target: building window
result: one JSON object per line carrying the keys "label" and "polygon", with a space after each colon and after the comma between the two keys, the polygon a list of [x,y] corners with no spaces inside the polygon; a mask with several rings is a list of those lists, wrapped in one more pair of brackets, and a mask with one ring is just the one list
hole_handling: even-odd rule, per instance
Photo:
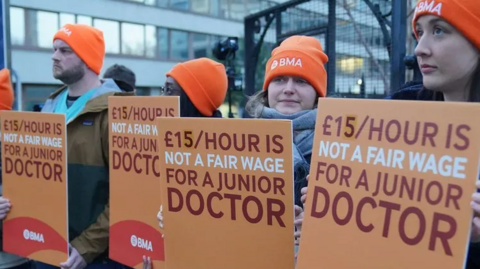
{"label": "building window", "polygon": [[195,12],[199,13],[208,14],[209,12],[209,1],[211,0],[191,0],[192,6],[192,11]]}
{"label": "building window", "polygon": [[36,43],[38,47],[45,48],[52,48],[52,39],[58,30],[59,28],[59,17],[57,13],[41,11],[37,11],[36,14],[37,19],[36,22],[37,41]]}
{"label": "building window", "polygon": [[167,7],[168,5],[168,1],[170,0],[157,0],[156,3],[157,6],[160,7]]}
{"label": "building window", "polygon": [[107,53],[111,53],[118,54],[120,53],[120,42],[119,23],[115,21],[106,20],[100,19],[94,19],[94,26],[103,32],[105,43],[105,49]]}
{"label": "building window", "polygon": [[[24,45],[52,49],[52,38],[62,25],[75,23],[93,26],[103,32],[106,53],[129,55],[158,59],[170,59],[178,61],[204,57],[212,58],[212,48],[214,43],[219,41],[219,36],[175,30],[149,25],[138,24],[95,18],[89,16],[41,11],[11,7],[11,44],[16,45]],[[212,3],[220,1],[208,1],[200,0],[195,2],[186,1],[195,6],[194,10],[209,13],[212,9]],[[167,0],[156,0],[156,4]],[[150,0],[141,0],[143,4]],[[234,2],[239,0],[228,0]],[[173,0],[168,0],[171,4]]]}
{"label": "building window", "polygon": [[170,35],[170,56],[171,58],[180,60],[189,58],[188,51],[189,44],[188,39],[188,34],[187,32],[171,30]]}
{"label": "building window", "polygon": [[23,110],[28,111],[33,111],[33,108],[35,105],[44,104],[50,94],[62,86],[60,85],[27,85],[22,86],[23,97],[22,104]]}
{"label": "building window", "polygon": [[[156,5],[156,0],[145,0],[145,4],[148,5],[152,5],[152,6]],[[158,0],[160,1],[162,0]]]}
{"label": "building window", "polygon": [[220,9],[220,5],[219,0],[210,0],[210,14],[214,16],[219,16]]}
{"label": "building window", "polygon": [[211,48],[209,40],[209,36],[204,34],[200,34],[194,33],[193,36],[193,40],[192,44],[193,50],[193,57],[195,58],[208,57],[209,55],[208,50],[211,50]]}
{"label": "building window", "polygon": [[[128,0],[134,2],[143,3],[147,5],[152,5],[152,6],[156,5],[157,0],[132,0]],[[159,1],[169,1],[167,0],[158,0]]]}
{"label": "building window", "polygon": [[60,13],[60,25],[58,26],[62,27],[66,24],[75,24],[75,16],[74,14]]}
{"label": "building window", "polygon": [[147,25],[145,28],[146,54],[145,56],[150,58],[154,58],[156,57],[157,45],[157,37],[156,28],[155,26]]}
{"label": "building window", "polygon": [[88,16],[86,16],[78,15],[77,18],[77,23],[79,24],[83,24],[87,25],[92,26],[92,18]]}
{"label": "building window", "polygon": [[220,6],[221,12],[220,16],[228,19],[241,20],[245,17],[245,1],[243,0],[221,0],[220,2]]}
{"label": "building window", "polygon": [[122,54],[141,56],[145,56],[145,37],[144,26],[142,25],[127,23],[122,23],[121,27],[122,39]]}
{"label": "building window", "polygon": [[25,12],[24,8],[10,7],[10,22],[11,44],[14,45],[24,45],[25,43]]}
{"label": "building window", "polygon": [[164,28],[157,28],[157,32],[158,38],[157,37],[158,47],[158,56],[165,59],[168,58],[169,54],[169,49],[168,34],[168,30]]}
{"label": "building window", "polygon": [[170,7],[177,9],[184,10],[189,10],[189,0],[170,0]]}
{"label": "building window", "polygon": [[248,12],[248,14],[252,14],[271,7],[275,5],[275,3],[271,3],[270,1],[258,0],[253,0],[255,1],[249,0],[248,0],[246,4],[247,5],[246,9]]}
{"label": "building window", "polygon": [[136,90],[136,95],[139,96],[150,96],[151,94],[151,89],[147,87],[138,87],[134,90]]}
{"label": "building window", "polygon": [[363,58],[353,57],[343,57],[337,60],[337,66],[343,74],[354,74],[357,72],[361,71],[363,68],[364,63],[364,59]]}

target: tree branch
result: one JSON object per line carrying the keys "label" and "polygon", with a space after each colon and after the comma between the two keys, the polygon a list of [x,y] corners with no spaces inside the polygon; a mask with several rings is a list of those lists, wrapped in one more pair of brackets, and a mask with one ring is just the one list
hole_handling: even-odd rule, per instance
{"label": "tree branch", "polygon": [[342,2],[342,6],[345,10],[348,16],[354,27],[354,29],[357,35],[359,40],[362,44],[370,58],[372,59],[375,65],[378,69],[385,88],[385,92],[387,92],[389,88],[389,83],[387,78],[385,72],[382,67],[374,56],[369,46],[363,37],[363,36],[359,27],[352,14],[349,6],[348,5],[347,0],[343,0]]}
{"label": "tree branch", "polygon": [[379,7],[378,9],[378,5],[379,4],[375,5],[369,0],[363,0],[365,3],[369,8],[370,9],[377,20],[381,29],[384,38],[384,44],[387,48],[388,54],[389,52],[389,57],[391,57],[391,53],[392,39],[390,33],[387,28],[386,26],[390,26],[388,27],[391,28],[391,23],[386,19],[385,18],[383,14],[381,14]]}

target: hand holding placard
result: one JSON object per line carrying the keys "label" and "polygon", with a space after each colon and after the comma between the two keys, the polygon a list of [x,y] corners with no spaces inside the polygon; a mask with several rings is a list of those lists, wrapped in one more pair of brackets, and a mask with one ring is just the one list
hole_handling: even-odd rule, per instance
{"label": "hand holding placard", "polygon": [[61,263],[60,266],[63,269],[82,269],[86,267],[87,265],[86,261],[83,258],[75,248],[70,245],[69,244],[69,248],[70,254],[66,262]]}
{"label": "hand holding placard", "polygon": [[[472,226],[471,237],[471,241],[475,243],[476,243],[480,242],[480,194],[477,190],[477,192],[473,194],[473,200],[471,204],[471,206],[474,211],[474,217],[472,221],[473,222]],[[477,189],[480,190],[480,181],[477,181],[476,184]]]}
{"label": "hand holding placard", "polygon": [[299,206],[296,205],[294,206],[295,210],[295,217],[294,224],[296,228],[295,235],[294,233],[296,241],[295,242],[296,245],[299,245],[300,240],[301,230],[303,222],[304,214],[303,208],[302,208]]}
{"label": "hand holding placard", "polygon": [[7,199],[3,197],[0,197],[0,220],[3,220],[6,216],[9,211],[10,211],[11,205],[10,201]]}

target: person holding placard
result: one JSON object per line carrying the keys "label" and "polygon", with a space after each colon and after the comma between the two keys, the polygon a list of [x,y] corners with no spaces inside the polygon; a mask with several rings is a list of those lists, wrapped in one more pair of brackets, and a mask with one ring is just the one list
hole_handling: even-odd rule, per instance
{"label": "person holding placard", "polygon": [[303,216],[303,206],[300,200],[301,195],[300,190],[307,184],[306,177],[309,171],[313,144],[318,98],[326,96],[327,82],[327,74],[324,66],[328,61],[328,57],[323,51],[321,44],[316,38],[305,36],[292,36],[283,41],[280,46],[273,50],[270,58],[267,62],[263,90],[250,98],[246,105],[247,112],[256,118],[273,119],[287,119],[292,120],[294,136],[294,169],[295,173],[293,181],[295,188],[295,224],[297,228],[296,236],[300,233]]}
{"label": "person holding placard", "polygon": [[[200,58],[180,63],[176,65],[166,74],[167,78],[165,83],[163,96],[180,96],[180,117],[201,117],[222,118],[222,113],[218,110],[225,98],[228,88],[228,81],[224,65],[207,58]],[[144,269],[151,269],[151,261],[149,257],[144,257]],[[162,206],[160,206],[160,210],[157,215],[161,229],[163,220],[162,211]]]}
{"label": "person holding placard", "polygon": [[[480,6],[478,0],[422,0],[417,2],[412,23],[413,29],[418,42],[415,52],[423,77],[422,83],[409,82],[401,89],[386,99],[396,100],[444,101],[451,102],[480,102],[480,34]],[[474,214],[472,225],[469,251],[466,265],[466,269],[480,268],[480,193],[475,193],[471,204]],[[307,188],[303,188],[302,193],[302,203],[306,198]],[[480,190],[480,181],[476,187]]]}
{"label": "person holding placard", "polygon": [[263,90],[251,97],[246,105],[247,112],[256,118],[275,119],[288,119],[293,121],[294,141],[295,197],[295,204],[301,207],[300,196],[301,187],[306,185],[305,179],[309,169],[312,150],[316,117],[317,112],[316,108],[319,97],[325,97],[327,85],[327,75],[324,66],[328,61],[328,57],[323,51],[321,44],[316,38],[305,36],[292,36],[283,41],[280,46],[273,50],[271,57],[267,62]]}
{"label": "person holding placard", "polygon": [[[70,252],[68,260],[58,265],[62,268],[75,269],[101,267],[110,268],[123,266],[108,258],[109,226],[109,184],[108,97],[115,95],[134,95],[122,92],[122,90],[112,79],[100,80],[98,76],[102,67],[105,54],[105,45],[102,31],[87,25],[66,24],[53,36],[53,77],[65,83],[63,87],[53,93],[46,102],[42,109],[43,113],[62,113],[66,114],[68,145],[68,200]],[[36,261],[36,269],[56,268],[56,267]]]}
{"label": "person holding placard", "polygon": [[[10,71],[7,69],[2,69],[0,72],[0,110],[12,110],[12,107],[14,99],[14,95],[13,88],[11,82],[10,75]],[[0,269],[28,269],[32,268],[32,263],[28,259],[15,255],[1,251],[0,252]],[[4,219],[10,208],[10,203],[8,199],[0,196],[0,220]],[[3,192],[2,177],[2,167],[0,162],[0,194],[1,196]],[[3,229],[0,232],[0,236],[3,240],[2,232],[3,234]],[[1,145],[1,136],[0,138],[0,147]],[[1,158],[1,150],[0,152],[0,160]],[[0,227],[3,228],[3,225]]]}
{"label": "person holding placard", "polygon": [[224,101],[228,87],[228,81],[225,68],[223,64],[217,62],[207,58],[200,58],[180,63],[174,66],[166,75],[167,76],[164,88],[164,95],[169,96],[180,96],[180,117],[205,117],[222,118],[222,113],[218,110]]}
{"label": "person holding placard", "polygon": [[[480,8],[478,1],[472,0],[439,0],[433,1],[418,1],[412,23],[414,32],[418,42],[415,52],[423,77],[423,87],[412,85],[392,95],[390,99],[451,101],[458,102],[480,102],[480,35]],[[467,263],[467,268],[480,268],[480,192],[473,195],[472,208],[475,213],[472,223],[471,241]],[[476,185],[480,189],[480,184]]]}

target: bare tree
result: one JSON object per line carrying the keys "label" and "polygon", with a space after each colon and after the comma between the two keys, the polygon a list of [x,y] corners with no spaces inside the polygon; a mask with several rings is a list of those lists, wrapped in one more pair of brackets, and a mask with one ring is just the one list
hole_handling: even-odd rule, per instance
{"label": "bare tree", "polygon": [[388,79],[385,71],[376,58],[373,54],[373,53],[370,47],[363,36],[362,32],[351,11],[351,6],[350,8],[349,0],[342,0],[341,5],[346,12],[347,15],[354,28],[356,34],[360,42],[378,70],[379,70],[380,76],[384,84],[385,90],[385,92],[390,92],[389,89],[389,79]]}

